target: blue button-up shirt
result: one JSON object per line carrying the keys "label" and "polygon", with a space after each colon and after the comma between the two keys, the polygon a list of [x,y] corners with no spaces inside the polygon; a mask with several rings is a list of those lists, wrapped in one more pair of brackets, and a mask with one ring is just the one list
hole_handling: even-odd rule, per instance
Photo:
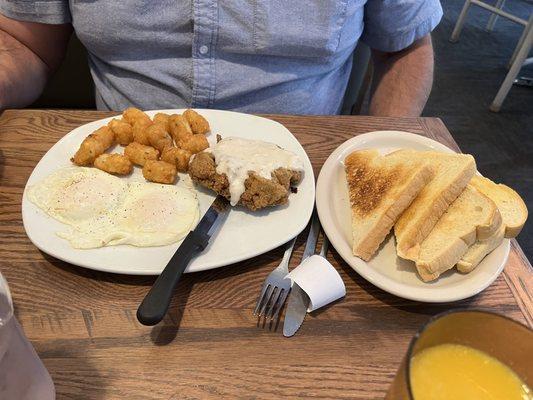
{"label": "blue button-up shirt", "polygon": [[384,51],[397,51],[407,47],[417,39],[429,33],[440,21],[442,10],[438,0],[160,0],[133,0],[125,1],[103,0],[0,0],[0,12],[15,19],[55,24],[71,22],[78,36],[88,50],[89,64],[95,84],[98,109],[121,110],[131,105],[144,109],[192,107],[230,109],[251,112],[306,114],[333,114],[339,112],[350,73],[353,50],[360,39],[373,48]]}

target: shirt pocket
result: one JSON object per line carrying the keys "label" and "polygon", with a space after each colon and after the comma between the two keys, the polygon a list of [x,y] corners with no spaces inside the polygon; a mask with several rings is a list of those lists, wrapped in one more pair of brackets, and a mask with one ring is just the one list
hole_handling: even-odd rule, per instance
{"label": "shirt pocket", "polygon": [[276,56],[321,58],[328,57],[334,54],[338,47],[343,26],[346,20],[347,4],[348,0],[256,0],[254,4],[253,17],[253,47],[256,54]]}

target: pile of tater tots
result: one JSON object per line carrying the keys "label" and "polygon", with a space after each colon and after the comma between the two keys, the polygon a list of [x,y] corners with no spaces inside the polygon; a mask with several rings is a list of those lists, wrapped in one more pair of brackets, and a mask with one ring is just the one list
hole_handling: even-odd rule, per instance
{"label": "pile of tater tots", "polygon": [[[190,158],[194,154],[198,153],[209,147],[206,135],[211,129],[206,119],[195,111],[190,109],[186,110],[182,115],[158,113],[152,119],[144,112],[136,108],[129,108],[124,111],[121,119],[116,118],[110,121],[107,126],[101,127],[85,138],[71,161],[80,166],[93,166],[106,172],[118,175],[126,175],[131,173],[135,164],[142,168],[143,177],[149,181],[167,184],[175,183],[177,172],[187,172]],[[124,154],[114,153],[104,153],[116,143],[125,146]]]}

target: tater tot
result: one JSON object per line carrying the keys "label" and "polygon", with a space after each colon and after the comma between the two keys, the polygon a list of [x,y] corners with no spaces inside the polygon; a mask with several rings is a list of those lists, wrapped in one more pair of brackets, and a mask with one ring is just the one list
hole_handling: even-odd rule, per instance
{"label": "tater tot", "polygon": [[210,127],[208,121],[201,115],[195,111],[191,109],[187,109],[183,114],[190,126],[193,133],[196,134],[205,134],[210,131]]}
{"label": "tater tot", "polygon": [[105,126],[102,127],[93,132],[93,134],[97,139],[99,141],[106,147],[106,149],[110,147],[114,144],[115,140],[115,137],[113,132],[109,127]]}
{"label": "tater tot", "polygon": [[80,147],[75,154],[70,160],[75,164],[81,166],[88,166],[92,165],[95,159],[105,151],[105,148],[103,144],[95,138],[93,134],[91,134],[85,138],[81,144]]}
{"label": "tater tot", "polygon": [[154,123],[147,127],[145,131],[151,146],[159,150],[159,151],[163,151],[167,147],[173,146],[173,139],[171,135],[167,131],[164,125],[160,123]]}
{"label": "tater tot", "polygon": [[177,145],[181,141],[187,139],[193,135],[191,128],[189,124],[183,115],[174,114],[169,117],[169,124],[170,132]]}
{"label": "tater tot", "polygon": [[133,166],[129,159],[124,155],[114,153],[116,154],[102,154],[96,158],[94,162],[94,166],[99,169],[112,174],[121,175],[126,175],[132,172]]}
{"label": "tater tot", "polygon": [[149,116],[145,113],[137,108],[131,107],[124,110],[123,115],[123,119],[127,122],[131,124],[133,126],[137,121],[151,122],[151,120]]}
{"label": "tater tot", "polygon": [[132,163],[141,166],[145,165],[146,161],[151,160],[157,160],[160,154],[158,150],[150,146],[146,146],[136,142],[132,142],[124,149],[124,153]]}
{"label": "tater tot", "polygon": [[186,140],[182,141],[178,145],[179,147],[192,153],[193,154],[199,153],[209,147],[209,144],[205,135],[201,134],[195,134]]}
{"label": "tater tot", "polygon": [[153,120],[154,123],[160,123],[164,125],[168,132],[170,131],[170,123],[169,125],[170,119],[170,115],[168,114],[162,113],[158,113],[154,115]]}
{"label": "tater tot", "polygon": [[124,146],[132,142],[133,140],[133,134],[132,127],[127,121],[117,119],[113,119],[108,123],[108,127],[113,131],[115,136],[116,142]]}
{"label": "tater tot", "polygon": [[84,139],[75,155],[71,159],[72,162],[80,166],[87,166],[92,165],[95,159],[113,145],[114,141],[114,132],[106,126],[105,126],[98,129]]}
{"label": "tater tot", "polygon": [[144,145],[150,145],[150,142],[147,135],[146,128],[151,125],[152,125],[152,122],[150,121],[139,120],[133,124],[132,132],[133,132],[133,141]]}
{"label": "tater tot", "polygon": [[181,149],[176,147],[168,147],[163,150],[161,156],[161,160],[166,162],[172,164],[176,165],[178,172],[187,172],[190,158],[192,155],[192,153],[186,150]]}
{"label": "tater tot", "polygon": [[147,160],[142,170],[143,175],[146,180],[159,183],[170,184],[174,183],[176,179],[177,173],[177,169],[175,165],[163,161]]}

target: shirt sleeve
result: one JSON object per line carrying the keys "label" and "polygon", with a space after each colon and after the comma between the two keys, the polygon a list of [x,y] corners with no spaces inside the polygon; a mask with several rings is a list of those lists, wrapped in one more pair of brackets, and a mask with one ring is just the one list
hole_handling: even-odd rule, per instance
{"label": "shirt sleeve", "polygon": [[68,0],[39,0],[35,1],[31,0],[0,0],[0,13],[7,17],[22,21],[36,22],[48,24],[62,24],[72,22]]}
{"label": "shirt sleeve", "polygon": [[432,31],[441,20],[443,13],[439,0],[368,0],[365,6],[364,28],[361,40],[373,49],[388,52],[395,52],[406,48],[414,42]]}

